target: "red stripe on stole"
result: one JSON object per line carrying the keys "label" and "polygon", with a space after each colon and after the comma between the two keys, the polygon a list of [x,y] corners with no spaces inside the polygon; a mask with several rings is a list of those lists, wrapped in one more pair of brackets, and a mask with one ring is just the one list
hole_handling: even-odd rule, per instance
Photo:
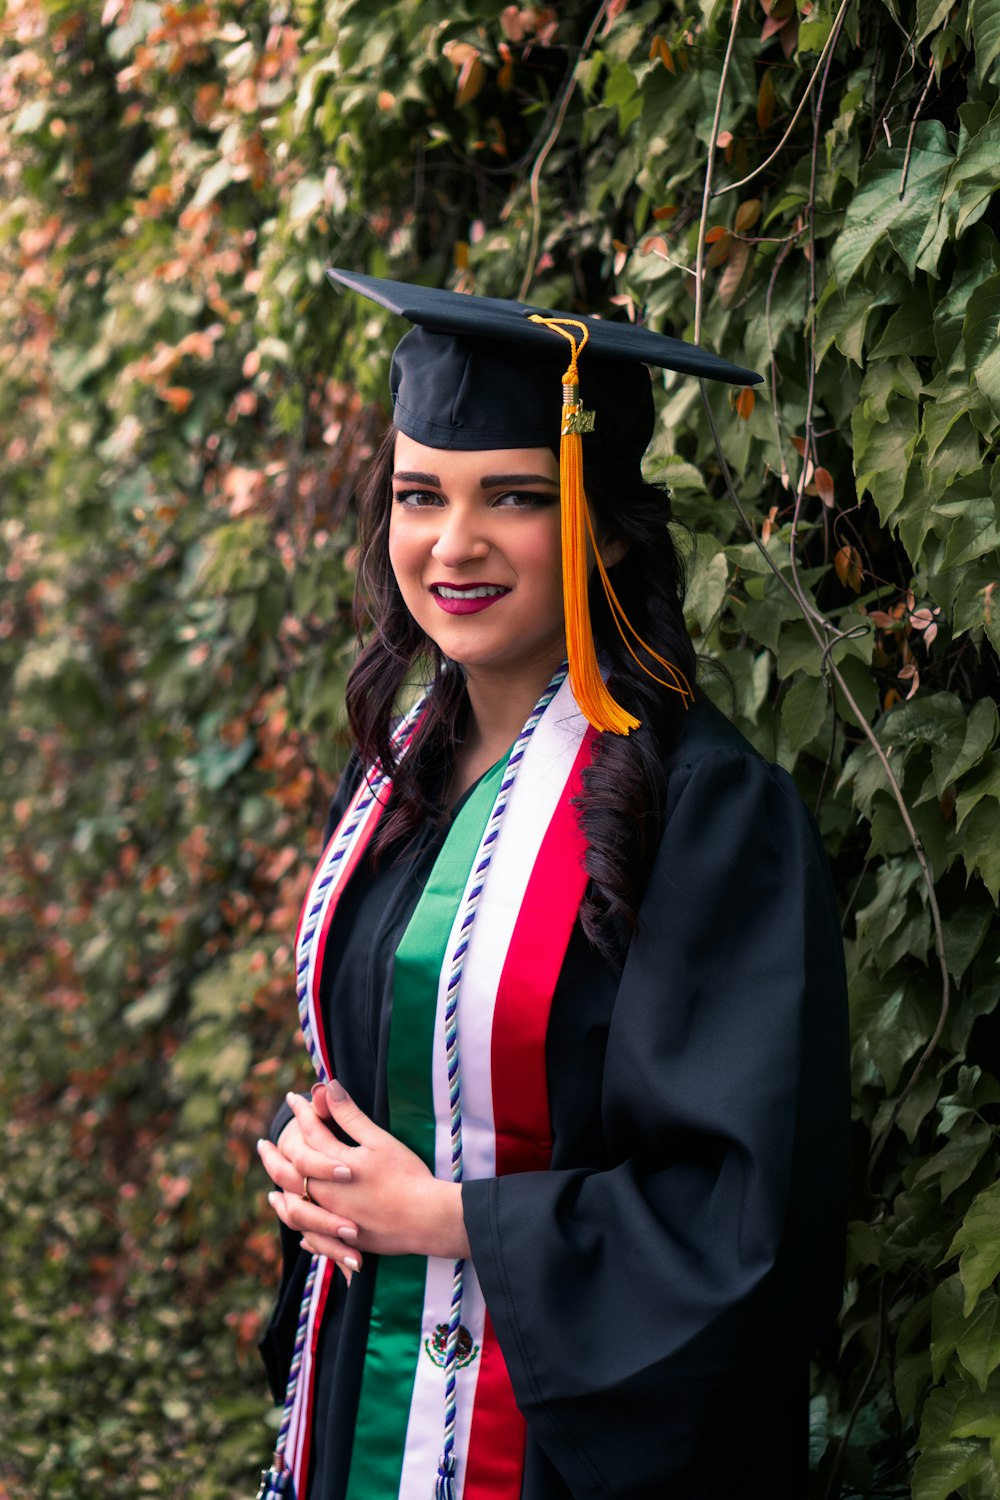
{"label": "red stripe on stole", "polygon": [[[565,790],[551,819],[530,876],[503,967],[495,1004],[491,1056],[497,1175],[547,1169],[551,1154],[551,1128],[545,1060],[545,1043],[552,997],[587,881],[583,863],[586,845],[572,801],[582,789],[582,772],[590,762],[596,732],[588,728],[573,765]],[[518,1500],[522,1486],[526,1425],[516,1404],[506,1364],[487,1309],[468,1452],[463,1500]]]}
{"label": "red stripe on stole", "polygon": [[317,1370],[316,1355],[328,1294],[334,1271],[333,1263],[327,1260],[310,1338],[309,1385],[306,1397],[305,1425],[302,1440],[298,1447],[298,1455],[293,1478],[296,1496],[304,1497],[306,1493],[310,1459],[316,1376]]}
{"label": "red stripe on stole", "polygon": [[[328,936],[339,901],[355,869],[362,858],[384,810],[385,804],[378,799],[364,816],[364,825],[345,864],[341,865],[337,890],[331,898],[324,915],[321,930],[315,935],[316,953],[314,968],[315,984],[312,998],[315,1020],[316,1041],[329,1078],[335,1075],[324,1026],[319,990]],[[353,798],[344,819],[353,812]],[[334,834],[334,839],[343,825],[343,819]]]}

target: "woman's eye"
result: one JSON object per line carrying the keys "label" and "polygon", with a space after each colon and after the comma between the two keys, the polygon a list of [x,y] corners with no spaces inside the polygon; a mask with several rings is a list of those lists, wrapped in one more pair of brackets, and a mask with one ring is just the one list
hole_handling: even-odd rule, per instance
{"label": "woman's eye", "polygon": [[440,505],[443,503],[441,496],[433,492],[416,490],[394,492],[395,503],[415,508]]}
{"label": "woman's eye", "polygon": [[545,507],[556,502],[558,497],[555,492],[539,492],[529,491],[521,492],[513,491],[501,494],[496,497],[493,504],[505,508],[523,508],[528,509]]}

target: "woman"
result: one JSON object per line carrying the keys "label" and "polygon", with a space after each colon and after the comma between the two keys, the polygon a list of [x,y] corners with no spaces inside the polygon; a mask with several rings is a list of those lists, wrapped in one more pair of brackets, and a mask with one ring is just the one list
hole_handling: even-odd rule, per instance
{"label": "woman", "polygon": [[[622,1500],[800,1500],[804,1490],[808,1353],[839,1301],[847,1090],[844,979],[837,918],[820,841],[787,776],[764,762],[696,690],[663,494],[643,482],[638,463],[654,429],[647,363],[745,383],[753,377],[687,345],[640,330],[332,272],[331,276],[415,322],[393,357],[394,426],[362,499],[360,592],[372,629],[347,691],[358,750],[331,811],[323,857],[307,896],[297,946],[300,1016],[320,1081],[309,1100],[291,1096],[262,1151],[286,1253],[280,1300],[262,1348],[277,1396],[288,1392],[276,1459],[261,1491],[303,1499]],[[430,685],[402,722],[398,705],[418,680]]]}

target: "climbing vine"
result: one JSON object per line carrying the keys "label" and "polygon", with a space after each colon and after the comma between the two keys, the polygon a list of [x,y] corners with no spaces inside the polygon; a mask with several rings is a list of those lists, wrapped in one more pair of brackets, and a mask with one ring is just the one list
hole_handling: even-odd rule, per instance
{"label": "climbing vine", "polygon": [[10,1411],[0,1442],[0,1485],[15,1496],[249,1493],[269,1434],[253,1348],[274,1274],[274,1247],[252,1149],[276,1098],[303,1075],[290,1021],[289,944],[325,805],[346,751],[342,690],[352,653],[353,483],[381,425],[392,320],[325,285],[328,264],[647,322],[761,370],[763,386],[733,393],[663,376],[649,474],[666,483],[688,565],[687,622],[703,657],[702,683],[758,747],[791,770],[820,823],[842,901],[853,1023],[854,1175],[846,1294],[839,1329],[816,1359],[811,1409],[812,1497],[993,1500],[1000,1491],[1000,1007],[1000,480],[1000,0],[692,0],[572,0],[548,6],[343,0],[9,1],[0,5],[0,566],[0,662],[5,692],[0,852],[4,1165],[0,1169],[0,1348]]}

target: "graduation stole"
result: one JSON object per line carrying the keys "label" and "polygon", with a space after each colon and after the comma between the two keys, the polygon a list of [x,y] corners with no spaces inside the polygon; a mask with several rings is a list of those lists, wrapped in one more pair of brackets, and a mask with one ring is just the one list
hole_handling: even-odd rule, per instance
{"label": "graduation stole", "polygon": [[[552,998],[587,879],[583,866],[585,844],[573,806],[596,736],[576,707],[563,667],[550,684],[508,756],[483,777],[456,815],[395,955],[388,1060],[389,1129],[443,1178],[478,1178],[547,1168],[551,1147],[544,1044]],[[371,1500],[372,1495],[427,1500],[434,1492],[458,1500],[518,1500],[526,1435],[503,1358],[472,1266],[408,1255],[378,1259],[346,1500]],[[388,778],[370,775],[362,782],[310,881],[295,947],[303,1031],[319,1078],[332,1076],[319,999],[323,954],[340,893],[363,856],[387,801]],[[305,1289],[284,1415],[268,1494],[285,1493],[277,1481],[289,1477],[302,1497],[308,1477],[316,1348],[334,1267],[325,1257],[314,1257]],[[403,753],[419,708],[398,731]]]}

